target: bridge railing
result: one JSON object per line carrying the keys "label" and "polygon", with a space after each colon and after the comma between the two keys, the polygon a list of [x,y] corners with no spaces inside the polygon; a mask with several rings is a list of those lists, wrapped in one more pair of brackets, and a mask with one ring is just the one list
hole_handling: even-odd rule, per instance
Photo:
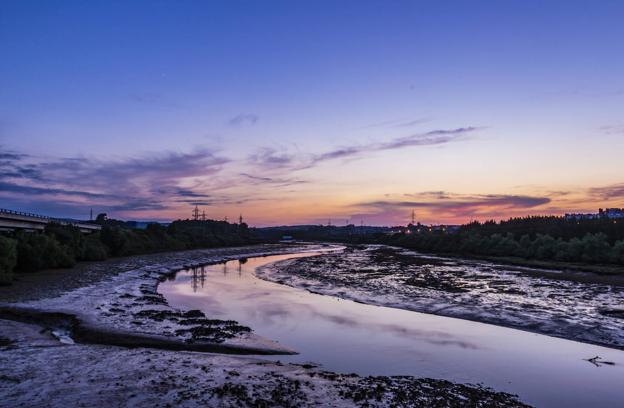
{"label": "bridge railing", "polygon": [[26,216],[36,218],[52,220],[54,218],[47,216],[36,214],[25,212],[16,211],[7,209],[0,208],[0,213],[8,214],[13,215]]}

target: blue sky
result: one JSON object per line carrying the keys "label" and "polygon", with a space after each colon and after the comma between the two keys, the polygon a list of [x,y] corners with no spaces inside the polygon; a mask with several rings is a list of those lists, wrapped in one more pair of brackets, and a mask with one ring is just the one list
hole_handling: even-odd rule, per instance
{"label": "blue sky", "polygon": [[425,222],[452,222],[529,213],[557,213],[620,205],[624,201],[621,157],[624,152],[624,24],[624,3],[619,1],[399,2],[228,2],[156,1],[144,2],[4,1],[0,6],[0,150],[7,158],[0,167],[0,202],[3,207],[74,216],[86,215],[90,206],[123,218],[166,219],[188,216],[190,204],[199,203],[215,218],[246,212],[257,225],[318,221],[330,218],[366,218],[372,223],[399,223],[415,208]]}

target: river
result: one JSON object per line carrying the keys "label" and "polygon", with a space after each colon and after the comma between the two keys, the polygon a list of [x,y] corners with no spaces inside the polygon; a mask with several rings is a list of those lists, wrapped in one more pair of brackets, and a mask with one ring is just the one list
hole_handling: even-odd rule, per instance
{"label": "river", "polygon": [[[282,362],[313,363],[331,371],[364,375],[406,375],[445,379],[456,382],[479,384],[518,395],[523,402],[542,407],[619,407],[624,401],[624,355],[623,351],[487,324],[385,307],[368,305],[261,280],[255,276],[255,268],[266,264],[295,257],[308,256],[312,253],[251,258],[181,271],[174,278],[160,284],[159,290],[173,307],[184,309],[201,309],[209,318],[231,319],[253,328],[257,334],[277,341],[298,351],[298,355],[269,357]],[[586,360],[597,356],[615,365],[595,364]]]}

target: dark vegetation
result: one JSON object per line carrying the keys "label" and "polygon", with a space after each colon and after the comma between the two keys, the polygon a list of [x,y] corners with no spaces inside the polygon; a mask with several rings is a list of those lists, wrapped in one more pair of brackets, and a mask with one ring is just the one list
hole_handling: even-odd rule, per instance
{"label": "dark vegetation", "polygon": [[609,264],[624,265],[624,220],[601,219],[585,220],[571,220],[560,217],[528,217],[512,219],[498,223],[491,221],[483,223],[475,222],[461,226],[457,231],[449,232],[442,230],[429,231],[429,229],[414,227],[410,228],[410,233],[400,234],[384,237],[382,240],[390,244],[429,252],[448,253],[456,253],[464,255],[480,255],[500,257],[514,257],[535,260],[600,264]]}
{"label": "dark vegetation", "polygon": [[247,224],[231,224],[224,221],[213,221],[179,220],[165,226],[156,223],[150,224],[144,229],[132,229],[125,222],[98,217],[96,222],[102,225],[102,231],[89,234],[81,233],[77,227],[55,223],[49,223],[43,232],[32,232],[18,231],[0,235],[0,283],[10,283],[16,273],[31,272],[44,269],[71,267],[79,261],[97,261],[113,257],[125,256],[168,251],[241,245],[255,242]]}
{"label": "dark vegetation", "polygon": [[[366,227],[361,230],[357,227],[314,226],[307,229],[283,231],[295,239],[323,240],[356,243],[375,243],[392,245],[430,253],[447,254],[455,254],[465,256],[507,258],[511,261],[526,261],[572,263],[588,265],[624,265],[624,219],[617,220],[605,218],[599,219],[574,220],[552,216],[515,218],[499,222],[489,221],[484,223],[476,222],[453,228],[429,227],[420,224],[403,227],[388,228],[385,232],[366,233]],[[278,235],[279,231],[271,230],[272,236]]]}

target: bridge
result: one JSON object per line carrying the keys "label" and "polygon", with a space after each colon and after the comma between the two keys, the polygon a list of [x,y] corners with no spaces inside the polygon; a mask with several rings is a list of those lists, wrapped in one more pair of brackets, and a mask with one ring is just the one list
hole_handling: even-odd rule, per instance
{"label": "bridge", "polygon": [[63,225],[71,225],[79,228],[82,233],[90,233],[96,231],[101,230],[101,226],[99,225],[76,220],[56,218],[35,214],[4,209],[0,209],[0,231],[13,231],[17,230],[36,231],[44,230],[46,225],[51,222],[54,222]]}

